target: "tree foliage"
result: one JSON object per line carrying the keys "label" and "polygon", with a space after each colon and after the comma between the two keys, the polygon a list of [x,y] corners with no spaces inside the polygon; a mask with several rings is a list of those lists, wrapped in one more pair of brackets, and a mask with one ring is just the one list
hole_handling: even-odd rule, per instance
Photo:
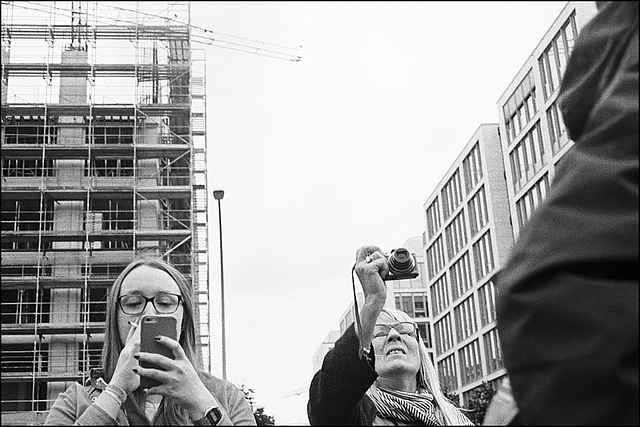
{"label": "tree foliage", "polygon": [[451,392],[450,393],[446,387],[443,389],[443,393],[448,400],[455,404],[456,407],[460,407],[459,396],[458,394]]}
{"label": "tree foliage", "polygon": [[255,410],[254,415],[255,419],[258,426],[273,426],[275,425],[275,421],[273,416],[268,415],[264,413],[264,408],[260,407],[259,407]]}
{"label": "tree foliage", "polygon": [[490,403],[496,391],[488,383],[483,381],[481,385],[475,388],[472,396],[469,400],[468,405],[469,412],[467,412],[468,418],[477,425],[482,425],[486,412],[486,410]]}
{"label": "tree foliage", "polygon": [[248,402],[255,419],[258,426],[275,426],[275,420],[273,416],[267,415],[264,411],[264,407],[255,405],[255,399],[254,395],[255,391],[251,388],[246,388],[243,383],[240,388],[244,394],[246,399]]}

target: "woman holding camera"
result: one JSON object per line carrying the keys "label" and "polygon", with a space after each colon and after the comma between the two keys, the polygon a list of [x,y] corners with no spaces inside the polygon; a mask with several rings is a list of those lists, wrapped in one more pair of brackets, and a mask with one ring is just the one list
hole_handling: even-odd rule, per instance
{"label": "woman holding camera", "polygon": [[[128,265],[117,278],[108,295],[104,346],[102,353],[103,375],[84,386],[74,383],[58,396],[46,420],[45,425],[254,425],[255,419],[242,391],[230,382],[215,377],[197,368],[195,333],[192,295],[189,283],[177,269],[161,259],[140,258]],[[176,319],[177,341],[161,335],[154,338],[161,344],[173,350],[174,360],[158,354],[140,352],[140,319],[147,314],[171,315]],[[140,377],[147,377],[159,381],[160,385],[144,390],[140,387]],[[147,362],[159,365],[162,369],[142,368],[138,362]]]}
{"label": "woman holding camera", "polygon": [[474,425],[471,421],[445,397],[441,390],[434,367],[431,363],[425,346],[415,324],[407,314],[398,310],[384,308],[386,297],[386,287],[383,278],[389,274],[389,262],[377,246],[363,246],[356,253],[355,271],[362,285],[365,298],[360,314],[361,330],[357,331],[354,325],[350,326],[325,357],[321,370],[316,373],[311,383],[307,408],[310,425]]}

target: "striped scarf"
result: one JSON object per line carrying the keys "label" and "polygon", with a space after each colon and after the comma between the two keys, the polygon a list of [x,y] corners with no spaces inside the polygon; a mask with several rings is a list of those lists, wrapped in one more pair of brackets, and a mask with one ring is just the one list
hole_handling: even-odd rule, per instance
{"label": "striped scarf", "polygon": [[395,419],[407,422],[421,422],[427,425],[439,426],[444,424],[436,414],[436,408],[433,395],[425,389],[421,389],[416,393],[410,393],[378,387],[375,384],[366,392],[374,403],[379,417]]}

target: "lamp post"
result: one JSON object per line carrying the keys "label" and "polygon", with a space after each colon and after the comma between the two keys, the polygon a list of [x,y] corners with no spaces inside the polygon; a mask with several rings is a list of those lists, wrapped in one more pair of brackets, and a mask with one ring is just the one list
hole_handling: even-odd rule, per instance
{"label": "lamp post", "polygon": [[221,321],[222,343],[222,376],[226,381],[226,346],[225,323],[225,310],[224,287],[223,251],[222,237],[221,200],[224,196],[224,190],[214,190],[213,194],[218,203],[219,219],[219,229],[220,251],[220,262],[221,284]]}

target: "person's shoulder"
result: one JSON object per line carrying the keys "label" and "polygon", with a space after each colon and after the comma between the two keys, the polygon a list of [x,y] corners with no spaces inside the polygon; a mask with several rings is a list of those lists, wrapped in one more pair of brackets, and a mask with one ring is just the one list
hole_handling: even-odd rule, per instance
{"label": "person's shoulder", "polygon": [[198,374],[201,380],[207,388],[217,390],[223,390],[230,394],[235,393],[242,393],[241,388],[229,381],[218,377],[204,371],[199,371]]}

